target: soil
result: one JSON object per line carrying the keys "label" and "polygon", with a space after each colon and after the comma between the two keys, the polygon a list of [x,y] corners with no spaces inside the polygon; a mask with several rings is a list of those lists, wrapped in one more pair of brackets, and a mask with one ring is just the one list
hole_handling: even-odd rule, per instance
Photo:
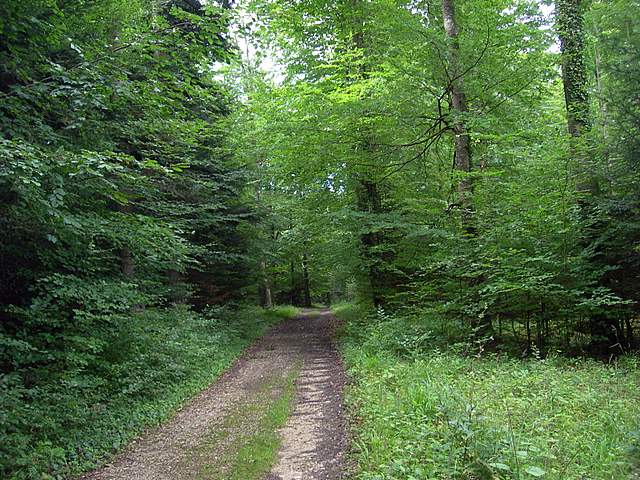
{"label": "soil", "polygon": [[336,480],[342,478],[347,441],[342,396],[345,379],[343,366],[332,340],[335,319],[328,310],[305,310],[299,316],[281,323],[252,345],[219,380],[195,397],[169,421],[132,442],[113,462],[82,477],[82,480],[181,480],[210,478],[211,464],[225,458],[225,440],[212,442],[218,433],[224,431],[224,438],[237,438],[250,432],[255,424],[255,406],[282,390],[282,382],[292,374],[297,373],[293,412],[279,433],[282,442],[275,464],[263,480]]}

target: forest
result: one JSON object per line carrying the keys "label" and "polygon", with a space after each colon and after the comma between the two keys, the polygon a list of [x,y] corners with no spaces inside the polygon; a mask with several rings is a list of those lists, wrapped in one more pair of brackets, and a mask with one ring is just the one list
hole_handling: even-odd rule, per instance
{"label": "forest", "polygon": [[110,462],[148,430],[167,423],[197,395],[221,378],[268,332],[288,332],[289,325],[327,316],[338,360],[330,360],[347,375],[338,395],[347,430],[342,476],[267,476],[288,443],[276,434],[295,415],[300,381],[291,380],[311,364],[303,354],[275,388],[285,396],[266,407],[264,433],[249,432],[224,466],[155,477],[90,477],[86,478],[411,480],[430,479],[631,479],[640,476],[640,6],[639,0],[2,0],[0,7],[0,479],[74,479]]}

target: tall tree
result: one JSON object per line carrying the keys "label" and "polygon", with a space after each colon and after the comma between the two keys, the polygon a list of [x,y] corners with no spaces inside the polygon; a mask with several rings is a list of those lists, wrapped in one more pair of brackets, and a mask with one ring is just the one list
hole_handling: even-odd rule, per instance
{"label": "tall tree", "polygon": [[568,131],[572,141],[571,146],[572,154],[578,162],[579,176],[577,187],[580,192],[594,194],[598,191],[597,179],[583,144],[584,135],[590,131],[591,124],[588,88],[588,79],[585,61],[584,0],[556,0],[556,27],[560,39],[562,80],[567,117],[567,123]]}
{"label": "tall tree", "polygon": [[449,71],[447,73],[448,84],[447,88],[451,97],[451,102],[455,116],[453,121],[455,168],[461,173],[462,177],[458,184],[459,203],[462,210],[462,219],[463,227],[467,234],[472,235],[476,233],[473,224],[473,207],[472,200],[473,186],[470,174],[472,167],[472,160],[471,145],[465,117],[468,112],[467,100],[464,85],[464,72],[461,66],[459,38],[459,29],[455,12],[455,0],[443,0],[442,7],[444,27],[448,40]]}
{"label": "tall tree", "polygon": [[[363,117],[356,119],[358,140],[353,147],[360,153],[359,160],[368,167],[364,169],[355,169],[355,186],[356,208],[364,214],[365,222],[360,238],[362,259],[367,268],[371,299],[376,307],[385,306],[387,295],[394,284],[389,265],[393,255],[386,244],[388,240],[384,229],[377,225],[378,219],[384,212],[380,180],[375,178],[375,169],[376,159],[381,153],[377,151],[371,112],[365,109]],[[347,28],[351,35],[354,62],[352,77],[356,82],[366,83],[371,76],[372,61],[370,53],[372,38],[366,38],[366,3],[361,0],[350,0],[351,10],[347,16],[351,23]],[[365,93],[362,99],[362,104],[368,101]]]}

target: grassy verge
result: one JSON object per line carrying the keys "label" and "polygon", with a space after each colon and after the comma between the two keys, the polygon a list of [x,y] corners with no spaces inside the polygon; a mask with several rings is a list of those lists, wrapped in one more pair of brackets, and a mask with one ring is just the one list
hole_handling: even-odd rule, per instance
{"label": "grassy verge", "polygon": [[189,399],[216,379],[241,353],[250,342],[261,335],[272,325],[295,314],[297,310],[291,307],[277,307],[267,311],[249,307],[234,311],[219,308],[200,315],[183,306],[167,309],[152,309],[124,318],[116,330],[116,335],[108,340],[98,356],[93,356],[91,364],[48,376],[43,371],[39,383],[31,386],[27,377],[18,372],[0,379],[0,477],[10,479],[56,479],[71,476],[93,468],[122,447],[145,428],[164,421]]}
{"label": "grassy verge", "polygon": [[365,313],[353,305],[340,305],[334,310],[346,323],[343,339],[344,354],[352,381],[347,398],[354,422],[356,478],[362,480],[401,479],[405,480],[430,479],[628,479],[637,464],[640,411],[640,379],[638,358],[625,358],[610,366],[592,361],[559,358],[522,360],[492,355],[465,355],[442,346],[434,338],[428,348],[428,329],[423,332],[420,348],[409,341],[405,332],[416,324],[403,326],[402,319],[385,317],[362,321]]}

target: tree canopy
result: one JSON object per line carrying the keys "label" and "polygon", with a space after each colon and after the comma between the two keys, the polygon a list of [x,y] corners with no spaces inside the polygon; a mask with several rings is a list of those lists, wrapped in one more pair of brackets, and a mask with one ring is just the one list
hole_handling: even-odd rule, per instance
{"label": "tree canopy", "polygon": [[135,344],[136,332],[168,332],[174,314],[184,329],[198,329],[199,321],[248,303],[310,305],[355,300],[378,310],[437,323],[445,331],[525,356],[543,356],[551,352],[608,357],[638,350],[640,267],[640,3],[636,0],[337,0],[209,0],[4,0],[0,5],[0,383],[0,410],[17,409],[0,431],[13,439],[0,449],[0,475],[11,475],[26,461],[40,466],[19,478],[32,478],[45,467],[53,479],[77,454],[50,448],[50,439],[64,424],[40,418],[40,431],[28,434],[29,405],[71,404],[79,397],[89,405],[102,405],[124,391],[116,372],[161,341]]}

